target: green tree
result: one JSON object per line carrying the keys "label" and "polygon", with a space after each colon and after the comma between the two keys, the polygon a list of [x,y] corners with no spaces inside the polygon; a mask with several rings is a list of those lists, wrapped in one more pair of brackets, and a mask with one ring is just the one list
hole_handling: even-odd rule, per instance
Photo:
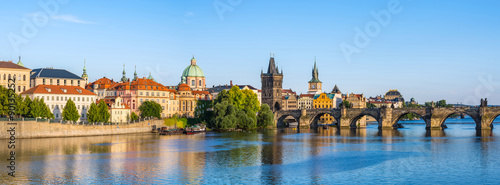
{"label": "green tree", "polygon": [[31,111],[30,106],[32,102],[30,97],[28,96],[27,95],[23,101],[25,106],[24,105],[23,116],[26,117],[31,117],[30,114]]}
{"label": "green tree", "polygon": [[87,114],[87,118],[88,122],[95,123],[95,122],[99,122],[100,118],[100,115],[99,114],[97,105],[95,103],[91,103],[90,108],[88,110]]}
{"label": "green tree", "polygon": [[198,100],[197,103],[197,105],[194,112],[195,116],[196,117],[200,119],[200,121],[203,121],[208,122],[213,115],[213,111],[208,110],[211,108],[213,108],[213,103],[212,101]]}
{"label": "green tree", "polygon": [[30,110],[30,116],[34,118],[39,118],[43,117],[43,107],[40,106],[40,100],[38,98],[34,98],[30,105],[29,104]]}
{"label": "green tree", "polygon": [[215,105],[214,110],[215,117],[214,118],[214,128],[217,129],[229,129],[236,128],[237,124],[237,113],[238,109],[227,101],[223,101],[225,102],[218,103]]}
{"label": "green tree", "polygon": [[242,107],[243,110],[250,110],[254,112],[254,113],[260,110],[260,103],[258,99],[257,94],[252,91],[252,90],[247,89],[242,91],[243,97],[244,97]]}
{"label": "green tree", "polygon": [[9,105],[8,98],[9,90],[3,86],[0,85],[0,115],[4,115],[4,116],[8,115],[9,109]]}
{"label": "green tree", "polygon": [[162,109],[161,105],[153,101],[146,101],[142,103],[142,104],[139,108],[139,109],[141,112],[140,114],[142,118],[148,117],[152,117],[161,118],[161,115]]}
{"label": "green tree", "polygon": [[231,104],[232,104],[237,108],[240,110],[242,110],[244,107],[244,102],[245,96],[242,92],[238,86],[232,86],[232,87],[229,91],[229,96]]}
{"label": "green tree", "polygon": [[44,98],[40,99],[38,103],[41,111],[42,112],[41,115],[42,113],[42,118],[53,119],[54,119],[54,116],[49,107],[44,103],[44,99],[42,99]]}
{"label": "green tree", "polygon": [[374,104],[370,103],[366,103],[366,107],[369,108],[376,108],[376,106]]}
{"label": "green tree", "polygon": [[99,117],[99,122],[108,122],[110,117],[110,113],[109,113],[107,104],[102,100],[101,100],[97,106],[98,113]]}
{"label": "green tree", "polygon": [[260,109],[258,113],[257,120],[257,126],[260,128],[266,128],[272,126],[274,123],[274,115],[269,106],[270,105],[264,104],[263,104]]}
{"label": "green tree", "polygon": [[256,123],[255,113],[250,110],[246,111],[242,110],[238,110],[237,115],[238,122],[237,124],[239,128],[247,130],[256,128],[257,124]]}
{"label": "green tree", "polygon": [[340,104],[339,106],[341,107],[344,106],[346,108],[350,108],[351,105],[349,101],[345,100],[343,100]]}
{"label": "green tree", "polygon": [[130,118],[131,116],[131,121],[135,121],[139,119],[138,115],[134,112],[132,112]]}
{"label": "green tree", "polygon": [[217,94],[217,98],[214,101],[214,105],[218,103],[222,103],[222,102],[226,101],[230,103],[231,103],[230,97],[229,96],[229,92],[225,90],[223,90]]}
{"label": "green tree", "polygon": [[80,116],[77,109],[75,104],[70,97],[66,103],[66,104],[63,110],[62,115],[64,121],[77,121],[80,117]]}

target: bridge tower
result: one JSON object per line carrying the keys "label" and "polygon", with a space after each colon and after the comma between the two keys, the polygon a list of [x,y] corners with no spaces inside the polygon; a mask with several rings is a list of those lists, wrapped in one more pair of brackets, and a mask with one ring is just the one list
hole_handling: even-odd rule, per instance
{"label": "bridge tower", "polygon": [[278,68],[275,63],[274,56],[273,54],[270,58],[267,73],[263,73],[261,70],[262,96],[262,103],[268,104],[273,112],[280,111],[282,108],[282,89],[283,75],[283,71],[280,72]]}

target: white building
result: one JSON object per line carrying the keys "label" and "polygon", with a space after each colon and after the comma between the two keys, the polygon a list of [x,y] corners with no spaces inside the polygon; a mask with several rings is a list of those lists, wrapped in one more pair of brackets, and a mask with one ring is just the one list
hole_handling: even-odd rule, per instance
{"label": "white building", "polygon": [[113,123],[125,123],[129,121],[130,119],[131,109],[124,103],[122,98],[120,97],[118,97],[113,100],[115,101],[110,101],[108,105],[110,114],[110,121]]}
{"label": "white building", "polygon": [[90,107],[91,103],[96,101],[97,95],[79,86],[71,86],[49,85],[38,85],[20,94],[24,96],[29,96],[33,100],[34,98],[43,99],[45,103],[53,113],[56,120],[62,120],[62,111],[67,102],[70,98],[75,104],[77,109],[80,114],[80,118],[79,121],[83,121],[87,120],[87,112]]}
{"label": "white building", "polygon": [[299,110],[306,109],[312,109],[313,107],[314,94],[301,94],[299,97],[298,101],[297,99],[298,108]]}

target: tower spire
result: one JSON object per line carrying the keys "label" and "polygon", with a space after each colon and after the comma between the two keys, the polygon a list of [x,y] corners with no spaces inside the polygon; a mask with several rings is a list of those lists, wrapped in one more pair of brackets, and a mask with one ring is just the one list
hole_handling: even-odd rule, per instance
{"label": "tower spire", "polygon": [[123,77],[122,75],[121,81],[124,82],[128,81],[127,77],[126,79],[125,65],[124,63],[123,65],[123,73],[122,71]]}
{"label": "tower spire", "polygon": [[88,76],[86,72],[86,59],[84,59],[84,62],[83,73],[81,77],[85,80],[85,85],[89,84],[88,83]]}
{"label": "tower spire", "polygon": [[134,81],[135,80],[138,78],[136,70],[136,65],[135,66],[134,77]]}
{"label": "tower spire", "polygon": [[86,72],[86,59],[84,59],[84,64],[82,78],[84,78],[88,77],[88,76]]}
{"label": "tower spire", "polygon": [[24,67],[23,63],[21,61],[21,56],[19,56],[19,60],[17,64],[17,65],[22,66]]}

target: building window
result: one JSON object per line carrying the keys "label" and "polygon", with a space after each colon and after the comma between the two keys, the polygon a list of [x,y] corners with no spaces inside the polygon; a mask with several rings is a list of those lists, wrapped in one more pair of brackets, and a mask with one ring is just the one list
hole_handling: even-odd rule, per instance
{"label": "building window", "polygon": [[199,80],[199,85],[201,88],[202,84],[202,80]]}
{"label": "building window", "polygon": [[195,86],[195,80],[192,80],[191,82],[191,86]]}
{"label": "building window", "polygon": [[59,79],[57,79],[57,85],[61,85],[59,83]]}
{"label": "building window", "polygon": [[73,80],[71,80],[71,85],[73,85]]}
{"label": "building window", "polygon": [[149,92],[146,92],[146,96],[149,96]]}

